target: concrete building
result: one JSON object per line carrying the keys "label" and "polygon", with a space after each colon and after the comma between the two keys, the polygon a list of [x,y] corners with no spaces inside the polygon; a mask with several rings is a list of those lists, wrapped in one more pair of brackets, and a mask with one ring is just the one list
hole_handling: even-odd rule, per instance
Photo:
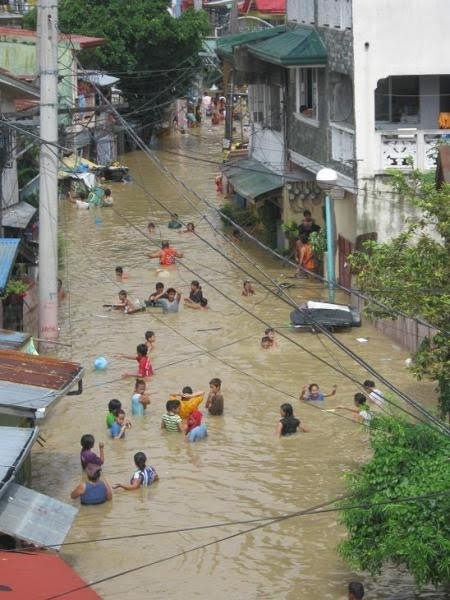
{"label": "concrete building", "polygon": [[[103,45],[106,39],[73,34],[61,36],[58,43],[58,63],[59,79],[58,88],[59,110],[59,125],[63,132],[61,143],[78,154],[98,162],[105,161],[114,162],[117,158],[117,149],[115,121],[111,112],[107,107],[98,90],[109,100],[114,101],[113,85],[119,80],[102,73],[80,71],[78,67],[78,56],[81,51]],[[22,80],[34,82],[37,78],[38,70],[36,47],[37,36],[35,31],[12,28],[0,27],[0,68],[6,69]],[[23,117],[37,115],[39,109],[23,112]]]}
{"label": "concrete building", "polygon": [[[386,169],[407,170],[414,166],[422,170],[435,169],[438,144],[450,138],[450,58],[448,37],[450,14],[447,0],[429,0],[426,5],[417,0],[287,0],[288,26],[262,31],[260,39],[230,36],[232,60],[231,68],[248,83],[252,126],[248,156],[283,178],[281,219],[285,222],[291,219],[300,220],[304,208],[310,209],[318,223],[323,224],[321,195],[315,183],[315,175],[323,167],[331,167],[338,173],[338,187],[333,191],[338,249],[339,281],[346,286],[351,282],[346,267],[346,256],[368,236],[383,241],[399,233],[414,209],[393,193],[387,181]],[[222,57],[227,61],[227,45],[224,39]]]}

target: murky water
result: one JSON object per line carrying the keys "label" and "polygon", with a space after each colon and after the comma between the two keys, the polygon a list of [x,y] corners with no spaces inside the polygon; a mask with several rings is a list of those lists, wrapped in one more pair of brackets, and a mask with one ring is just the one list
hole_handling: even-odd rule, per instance
{"label": "murky water", "polygon": [[[169,182],[148,159],[138,152],[125,156],[135,182],[112,185],[116,208],[82,212],[69,205],[62,210],[61,225],[68,241],[64,283],[71,293],[61,308],[62,341],[72,345],[59,355],[85,364],[84,394],[62,399],[41,429],[48,445],[34,454],[34,487],[65,501],[80,477],[79,438],[88,431],[106,443],[104,475],[110,482],[127,481],[134,469],[132,454],[142,449],[159,473],[162,481],[149,489],[132,492],[116,491],[113,502],[99,507],[82,507],[61,553],[88,582],[112,577],[94,587],[103,598],[180,600],[213,598],[218,600],[263,598],[325,600],[344,600],[348,581],[356,577],[365,581],[368,599],[444,598],[443,594],[430,591],[414,596],[414,586],[407,576],[389,569],[376,581],[366,575],[352,573],[337,556],[335,547],[345,534],[334,513],[292,518],[236,536],[258,524],[225,524],[305,510],[343,494],[343,474],[368,458],[367,434],[348,419],[297,402],[300,386],[316,380],[326,391],[336,382],[339,395],[325,402],[325,409],[351,401],[355,386],[282,337],[276,350],[261,351],[258,344],[265,327],[240,307],[280,328],[288,324],[289,307],[257,285],[254,298],[241,297],[243,276],[238,269],[195,236],[181,235],[167,229],[168,214],[154,201],[156,197],[187,221],[196,222],[198,233],[233,260],[245,265],[236,248],[222,240],[202,217],[205,213],[220,227],[217,217],[195,198],[188,203],[179,187]],[[141,233],[149,221],[156,221],[163,237],[168,237],[185,255],[185,265],[173,269],[164,281],[187,294],[190,280],[203,278],[203,289],[211,307],[208,312],[183,310],[172,316],[153,311],[129,316],[105,311],[101,305],[115,301],[119,287],[125,287],[133,298],[145,299],[158,281],[157,264],[145,257],[154,247]],[[122,442],[109,440],[104,426],[107,402],[116,396],[129,411],[133,380],[120,380],[121,373],[134,369],[134,362],[114,358],[115,352],[132,354],[148,328],[156,332],[157,344],[152,356],[156,374],[150,386],[152,404]],[[224,417],[205,417],[209,432],[208,440],[189,445],[181,436],[160,431],[160,420],[169,393],[186,385],[206,390],[211,377],[221,377],[226,408]],[[165,148],[184,156],[159,151],[160,160],[197,192],[215,202],[214,179],[220,154],[220,138],[205,127],[200,136],[189,134],[167,141]],[[360,330],[338,334],[340,338],[400,387],[415,397],[433,402],[432,385],[418,385],[403,366],[407,354],[366,324]],[[368,375],[320,335],[291,333],[282,328],[288,336],[362,381]],[[279,404],[289,400],[310,432],[287,439],[275,439],[274,431],[279,418]],[[272,276],[292,282],[292,273],[244,241],[241,246]],[[296,300],[321,297],[322,288],[309,281],[289,291]],[[119,264],[130,271],[128,283],[116,284],[113,269]],[[93,371],[93,360],[101,354],[110,361],[107,371]],[[219,524],[208,529],[170,533],[164,531]],[[118,577],[114,575],[147,564],[144,568]],[[95,542],[101,538],[117,536],[124,539]],[[355,339],[362,336],[369,340],[363,345]],[[254,267],[245,266],[259,278]]]}

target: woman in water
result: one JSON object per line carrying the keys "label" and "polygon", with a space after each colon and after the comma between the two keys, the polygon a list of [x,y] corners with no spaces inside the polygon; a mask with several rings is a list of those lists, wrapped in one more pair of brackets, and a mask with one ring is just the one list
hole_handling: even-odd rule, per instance
{"label": "woman in water", "polygon": [[73,499],[80,498],[81,505],[95,505],[104,503],[112,499],[112,490],[110,485],[106,482],[101,480],[100,478],[102,470],[101,466],[96,464],[88,464],[85,469],[85,471],[88,481],[86,482],[82,482],[71,492],[70,497]]}

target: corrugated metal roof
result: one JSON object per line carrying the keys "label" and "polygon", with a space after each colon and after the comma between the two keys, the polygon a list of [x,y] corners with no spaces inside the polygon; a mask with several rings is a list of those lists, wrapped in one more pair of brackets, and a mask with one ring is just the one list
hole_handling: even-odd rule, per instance
{"label": "corrugated metal roof", "polygon": [[40,546],[49,546],[57,550],[64,541],[67,534],[78,511],[74,506],[69,505],[13,482],[0,500],[0,531],[19,539]]}
{"label": "corrugated metal roof", "polygon": [[84,370],[80,364],[56,359],[44,356],[36,356],[8,350],[0,350],[0,413],[13,414],[16,407],[21,414],[26,410],[32,411],[31,417],[37,409],[43,412],[56,400],[67,393],[72,386],[82,377]]}
{"label": "corrugated metal roof", "polygon": [[33,386],[43,388],[49,388],[53,390],[63,390],[82,372],[83,368],[79,363],[69,362],[46,356],[41,356],[22,354],[24,353],[5,350],[0,350],[0,382],[8,381],[16,384]]}
{"label": "corrugated metal roof", "polygon": [[250,159],[246,159],[224,168],[224,172],[235,190],[242,196],[249,199],[254,199],[263,194],[282,187],[283,183],[283,178],[264,167],[260,162]]}
{"label": "corrugated metal roof", "polygon": [[37,428],[28,428],[10,427],[0,426],[0,455],[1,459],[0,470],[0,497],[6,492],[9,484],[13,481],[15,474],[30,451],[38,432]]}
{"label": "corrugated metal roof", "polygon": [[19,239],[11,238],[0,238],[0,295],[4,292],[10,276],[17,254],[20,241]]}
{"label": "corrugated metal roof", "polygon": [[[59,556],[53,553],[45,552],[11,552],[5,551],[0,553],[0,563],[2,567],[2,584],[10,588],[7,594],[1,595],[11,600],[54,598],[64,598],[68,600],[101,600],[100,596],[81,579],[74,569]],[[69,590],[79,590],[69,592]]]}
{"label": "corrugated metal roof", "polygon": [[327,61],[327,53],[325,45],[314,28],[306,26],[298,26],[295,29],[282,34],[274,38],[257,43],[248,47],[249,53],[257,57],[262,60],[282,66],[325,65]]}
{"label": "corrugated metal roof", "polygon": [[28,333],[8,330],[4,329],[0,329],[0,349],[14,350],[18,351],[26,344],[31,337],[32,336]]}
{"label": "corrugated metal roof", "polygon": [[216,53],[231,59],[233,55],[233,49],[236,47],[252,43],[261,40],[277,36],[286,31],[286,26],[280,26],[271,28],[236,34],[225,36],[217,39],[217,44]]}
{"label": "corrugated metal roof", "polygon": [[26,202],[22,201],[14,205],[4,209],[2,212],[2,225],[5,227],[9,227],[23,229],[27,227],[31,219],[36,212],[36,208]]}

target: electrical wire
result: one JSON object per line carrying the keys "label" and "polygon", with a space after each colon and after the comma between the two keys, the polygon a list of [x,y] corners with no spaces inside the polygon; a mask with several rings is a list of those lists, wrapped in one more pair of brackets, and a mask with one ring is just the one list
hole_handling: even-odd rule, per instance
{"label": "electrical wire", "polygon": [[[45,600],[55,600],[76,592],[128,575],[149,567],[157,565],[188,554],[238,537],[258,530],[274,524],[298,517],[323,513],[333,511],[341,511],[342,508],[329,509],[327,512],[325,508],[348,498],[348,495],[344,495],[329,501],[314,506],[308,509],[297,511],[294,513],[272,518],[272,519],[241,531],[178,552],[169,556],[165,557],[140,565],[133,567],[76,587],[46,598]],[[450,490],[444,490],[430,495],[416,496],[415,499],[421,498],[422,499],[436,497],[437,495],[450,494]],[[380,503],[380,505],[403,503],[400,499],[398,503],[395,499]],[[356,508],[365,508],[363,504],[348,507],[347,509]],[[411,502],[411,497],[406,500]]]}

